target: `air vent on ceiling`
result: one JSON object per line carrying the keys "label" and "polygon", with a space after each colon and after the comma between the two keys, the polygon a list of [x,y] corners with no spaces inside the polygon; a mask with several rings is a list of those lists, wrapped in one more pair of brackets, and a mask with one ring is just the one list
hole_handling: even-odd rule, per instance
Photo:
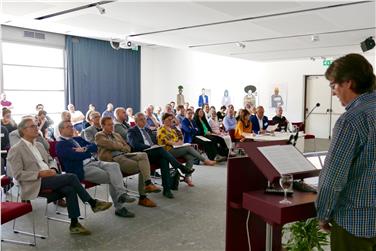
{"label": "air vent on ceiling", "polygon": [[36,32],[32,31],[24,31],[24,37],[31,38],[39,39],[43,39],[44,41],[45,37],[45,33]]}

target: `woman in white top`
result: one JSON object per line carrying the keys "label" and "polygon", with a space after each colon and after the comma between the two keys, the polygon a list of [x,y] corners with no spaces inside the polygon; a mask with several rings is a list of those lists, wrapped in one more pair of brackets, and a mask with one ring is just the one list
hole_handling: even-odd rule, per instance
{"label": "woman in white top", "polygon": [[232,143],[230,135],[229,135],[221,130],[219,121],[218,120],[217,115],[215,110],[212,110],[210,116],[211,114],[210,120],[209,118],[208,122],[213,132],[219,136],[223,138],[228,148],[231,149],[232,147]]}

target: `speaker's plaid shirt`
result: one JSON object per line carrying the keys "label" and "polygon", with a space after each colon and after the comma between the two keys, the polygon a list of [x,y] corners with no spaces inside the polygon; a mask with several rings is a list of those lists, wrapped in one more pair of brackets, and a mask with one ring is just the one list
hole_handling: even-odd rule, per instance
{"label": "speaker's plaid shirt", "polygon": [[324,167],[320,173],[319,182],[319,191],[316,203],[317,211],[317,216],[319,220],[333,220],[339,225],[355,236],[368,238],[372,237],[376,237],[376,92],[360,95],[346,106],[346,111],[337,121],[333,130],[333,138],[326,158]]}

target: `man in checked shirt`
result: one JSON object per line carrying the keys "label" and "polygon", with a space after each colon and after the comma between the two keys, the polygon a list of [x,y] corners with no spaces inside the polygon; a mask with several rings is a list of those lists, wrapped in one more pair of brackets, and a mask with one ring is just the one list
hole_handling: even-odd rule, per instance
{"label": "man in checked shirt", "polygon": [[319,179],[319,191],[316,203],[317,211],[317,217],[323,230],[331,232],[331,250],[357,250],[376,251],[376,91],[376,84],[372,66],[363,56],[356,54],[349,54],[334,61],[327,70],[325,74],[330,83],[333,95],[337,96],[341,103],[347,109],[337,121],[333,130],[333,138],[322,170]]}

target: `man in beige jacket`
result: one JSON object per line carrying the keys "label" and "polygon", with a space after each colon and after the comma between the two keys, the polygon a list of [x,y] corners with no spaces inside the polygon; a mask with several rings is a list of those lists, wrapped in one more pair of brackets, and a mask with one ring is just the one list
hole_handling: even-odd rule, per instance
{"label": "man in beige jacket", "polygon": [[156,207],[156,203],[146,197],[146,193],[159,192],[162,190],[151,182],[150,173],[150,166],[147,154],[143,152],[139,152],[131,153],[131,147],[123,140],[122,136],[114,131],[114,124],[111,118],[107,117],[101,118],[101,125],[104,131],[98,132],[95,136],[95,142],[98,147],[98,156],[100,160],[105,161],[116,162],[120,165],[121,171],[125,174],[135,174],[139,172],[139,183],[138,188],[140,196],[139,205],[150,207]]}
{"label": "man in beige jacket", "polygon": [[70,234],[78,234],[87,235],[91,232],[83,227],[78,221],[80,213],[77,196],[78,195],[83,202],[88,202],[91,206],[94,212],[102,211],[111,207],[113,203],[93,199],[81,185],[76,175],[72,174],[57,174],[57,167],[55,162],[40,143],[35,141],[38,136],[38,127],[33,118],[28,117],[23,119],[18,126],[18,130],[21,140],[9,150],[7,161],[9,167],[12,175],[19,183],[21,190],[21,200],[30,200],[35,199],[42,190],[49,189],[55,192],[63,194],[66,198],[69,217],[71,219]]}

